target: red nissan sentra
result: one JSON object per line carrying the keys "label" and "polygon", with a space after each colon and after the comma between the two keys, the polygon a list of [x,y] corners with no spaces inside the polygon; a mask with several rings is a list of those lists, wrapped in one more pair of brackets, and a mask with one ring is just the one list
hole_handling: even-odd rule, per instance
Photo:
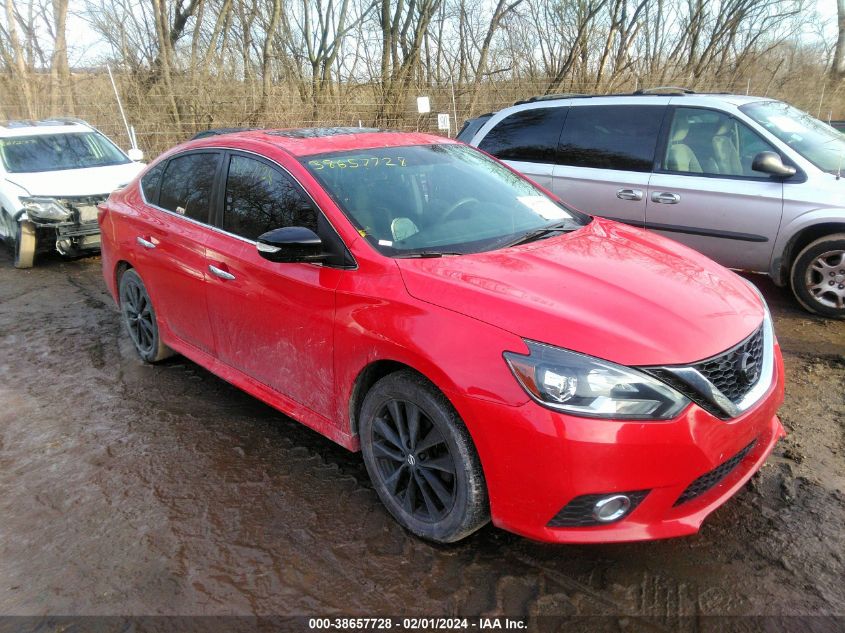
{"label": "red nissan sentra", "polygon": [[766,304],[751,284],[696,252],[652,233],[580,213],[486,154],[442,137],[353,129],[239,132],[190,142],[161,155],[135,182],[111,196],[100,212],[104,276],[141,359],[154,363],[176,351],[363,457],[376,491],[394,518],[414,534],[439,542],[455,542],[491,520],[499,527],[545,542],[603,542],[653,539],[690,534],[759,469],[784,431],[775,413],[783,400],[784,366]]}

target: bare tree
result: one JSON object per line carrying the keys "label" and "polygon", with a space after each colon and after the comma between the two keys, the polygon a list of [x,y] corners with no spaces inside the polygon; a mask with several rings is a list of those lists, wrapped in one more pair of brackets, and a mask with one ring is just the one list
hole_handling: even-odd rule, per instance
{"label": "bare tree", "polygon": [[835,46],[833,61],[830,74],[832,78],[837,80],[845,78],[845,0],[838,0],[837,8],[838,8],[837,18],[838,30],[838,35]]}
{"label": "bare tree", "polygon": [[3,61],[15,79],[16,87],[23,101],[22,105],[26,117],[35,118],[32,84],[30,80],[30,67],[26,57],[25,50],[18,34],[19,22],[19,15],[13,0],[5,0],[5,26],[1,26],[0,36],[0,53],[3,57]]}
{"label": "bare tree", "polygon": [[53,24],[53,50],[51,58],[51,110],[53,114],[68,114],[73,112],[73,98],[67,49],[66,27],[68,8],[68,0],[52,0]]}
{"label": "bare tree", "polygon": [[487,30],[483,41],[479,50],[478,62],[476,66],[469,105],[470,109],[473,110],[477,99],[478,88],[487,70],[488,59],[493,39],[503,20],[521,4],[525,0],[511,0],[511,3],[506,0],[498,0],[488,24]]}
{"label": "bare tree", "polygon": [[396,0],[395,4],[390,0],[380,0],[379,24],[381,31],[381,58],[379,82],[381,89],[381,103],[377,110],[375,120],[389,124],[395,119],[401,103],[405,98],[412,80],[420,62],[424,35],[442,0],[410,0],[406,6],[404,0]]}

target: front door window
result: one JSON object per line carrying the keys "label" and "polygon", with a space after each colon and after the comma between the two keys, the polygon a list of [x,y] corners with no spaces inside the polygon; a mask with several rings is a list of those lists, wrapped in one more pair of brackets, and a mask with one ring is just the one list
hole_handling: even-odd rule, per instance
{"label": "front door window", "polygon": [[247,239],[255,241],[261,234],[274,229],[293,226],[302,226],[317,232],[318,211],[299,185],[288,175],[263,162],[239,155],[231,156],[227,180],[222,228],[226,231]]}
{"label": "front door window", "polygon": [[752,170],[753,159],[759,152],[776,150],[740,121],[724,113],[700,108],[677,108],[674,112],[662,164],[663,171],[688,174],[730,177],[748,177],[768,179],[768,175]]}

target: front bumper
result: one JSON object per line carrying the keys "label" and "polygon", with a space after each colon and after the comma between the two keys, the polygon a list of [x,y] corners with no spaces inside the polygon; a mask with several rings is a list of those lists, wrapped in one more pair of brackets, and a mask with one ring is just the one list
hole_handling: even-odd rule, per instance
{"label": "front bumper", "polygon": [[[779,346],[775,346],[775,377],[768,391],[757,404],[735,419],[722,421],[693,404],[674,420],[666,422],[623,422],[580,418],[551,411],[531,402],[513,408],[474,398],[464,399],[459,409],[475,441],[482,463],[490,497],[492,519],[495,525],[530,538],[546,542],[589,543],[647,540],[680,536],[696,532],[705,518],[734,494],[761,467],[784,432],[776,413],[784,398],[783,366]],[[648,490],[641,502],[619,522],[586,527],[552,527],[548,524],[572,499],[584,495]],[[715,485],[693,498],[675,505],[691,484],[738,455],[737,463]]]}
{"label": "front bumper", "polygon": [[74,256],[84,253],[98,251],[101,246],[101,238],[99,226],[96,222],[82,224],[69,222],[61,223],[50,223],[34,221],[36,236],[37,248],[38,252],[48,252],[56,249],[61,255]]}
{"label": "front bumper", "polygon": [[75,255],[83,252],[99,250],[101,245],[100,231],[97,216],[97,205],[107,198],[107,193],[88,196],[59,196],[54,199],[70,212],[70,217],[64,221],[47,220],[28,214],[24,208],[16,215],[16,220],[30,222],[35,226],[39,250],[50,250],[53,246],[61,253],[67,255]]}

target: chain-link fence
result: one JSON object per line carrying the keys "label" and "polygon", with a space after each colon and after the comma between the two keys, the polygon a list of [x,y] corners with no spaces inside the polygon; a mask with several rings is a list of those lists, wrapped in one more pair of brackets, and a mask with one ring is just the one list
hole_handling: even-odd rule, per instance
{"label": "chain-link fence", "polygon": [[[378,83],[333,84],[318,95],[308,94],[306,86],[274,85],[263,108],[260,83],[206,78],[175,78],[173,94],[165,93],[160,85],[149,86],[130,76],[116,76],[116,81],[129,124],[133,127],[140,147],[150,157],[175,144],[185,141],[199,131],[216,127],[273,127],[373,126],[408,131],[421,131],[446,134],[446,130],[438,130],[437,114],[450,114],[450,134],[454,135],[466,119],[510,105],[517,101],[550,92],[547,80],[505,80],[484,82],[477,85],[445,84],[410,88],[388,108]],[[66,101],[61,111],[52,112],[49,98],[36,100],[36,119],[60,115],[78,117],[97,127],[125,148],[131,145],[107,73],[103,70],[73,75],[72,99]],[[752,79],[745,80],[744,85],[728,85],[715,80],[697,88],[699,92],[729,92],[781,98],[825,120],[845,118],[845,85],[828,86],[823,73],[813,73],[789,78],[776,84],[758,84]],[[0,75],[0,120],[25,118],[11,81]],[[557,93],[604,94],[607,90],[597,90],[595,85],[571,83],[557,89]],[[33,80],[39,87],[37,94],[48,95],[49,77],[37,75]],[[649,86],[648,82],[614,86],[613,92],[628,92]],[[419,96],[429,97],[431,111],[422,115],[416,110]]]}

